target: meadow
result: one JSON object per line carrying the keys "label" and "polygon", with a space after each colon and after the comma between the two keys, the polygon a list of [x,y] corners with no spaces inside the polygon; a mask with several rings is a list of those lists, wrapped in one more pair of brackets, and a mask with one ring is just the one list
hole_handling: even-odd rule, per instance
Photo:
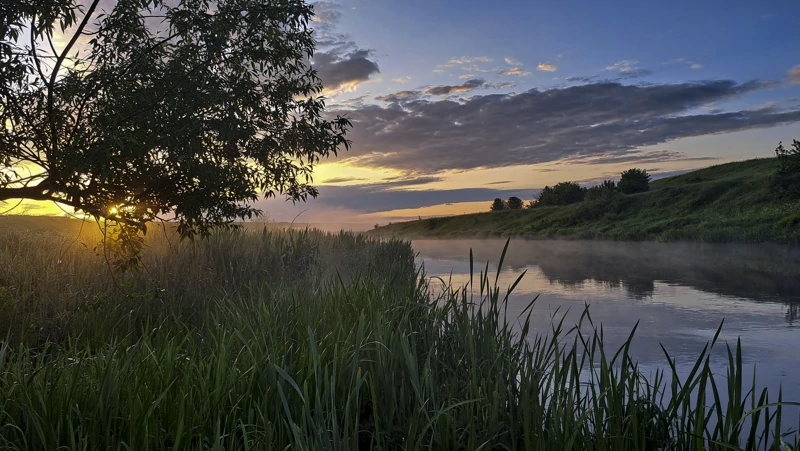
{"label": "meadow", "polygon": [[[533,299],[521,318],[508,318],[504,309],[513,286],[501,287],[486,266],[473,262],[471,283],[459,288],[428,279],[414,261],[414,251],[408,241],[370,238],[362,234],[275,230],[256,226],[220,233],[197,243],[177,240],[169,230],[150,230],[142,266],[120,273],[109,266],[96,226],[58,218],[0,218],[0,449],[269,450],[433,449],[516,450],[797,449],[798,418],[783,417],[782,395],[759,390],[755,376],[743,372],[741,343],[722,343],[718,334],[698,358],[689,376],[681,379],[665,350],[664,371],[644,375],[627,350],[637,332],[619,349],[604,349],[602,329],[586,310],[579,325],[565,324],[556,313],[550,330],[530,330],[530,316],[540,314]],[[715,374],[708,363],[711,347],[728,347],[728,374]]]}
{"label": "meadow", "polygon": [[518,236],[530,238],[592,239],[636,241],[650,240],[668,242],[674,241],[800,244],[800,203],[797,198],[785,195],[774,188],[775,174],[779,166],[778,158],[761,158],[718,165],[654,181],[650,185],[649,191],[631,195],[619,195],[562,206],[546,206],[530,209],[497,211],[426,219],[391,224],[369,232],[376,235],[410,237],[501,237]]}

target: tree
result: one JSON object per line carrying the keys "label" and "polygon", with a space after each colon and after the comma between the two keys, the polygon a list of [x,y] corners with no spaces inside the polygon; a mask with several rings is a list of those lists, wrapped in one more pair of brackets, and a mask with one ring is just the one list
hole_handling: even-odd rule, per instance
{"label": "tree", "polygon": [[800,141],[794,140],[791,148],[787,149],[783,146],[782,142],[779,142],[779,146],[775,150],[779,163],[779,173],[786,174],[792,173],[795,174],[800,173]]}
{"label": "tree", "polygon": [[561,182],[552,187],[546,186],[539,195],[537,204],[544,206],[552,206],[565,205],[580,202],[584,199],[585,191],[575,182]]}
{"label": "tree", "polygon": [[648,191],[651,177],[646,170],[636,168],[632,168],[621,173],[621,177],[617,186],[620,191],[626,194],[633,194]]}
{"label": "tree", "polygon": [[781,141],[775,151],[779,162],[779,167],[773,183],[780,193],[786,195],[793,197],[800,197],[800,141],[793,140],[792,148],[785,149]]}
{"label": "tree", "polygon": [[508,209],[515,210],[522,209],[523,207],[523,202],[520,198],[513,196],[508,199],[507,204]]}
{"label": "tree", "polygon": [[506,205],[504,201],[500,198],[496,198],[493,202],[490,207],[490,211],[500,211],[505,209]]}
{"label": "tree", "polygon": [[[310,26],[314,8],[301,0],[177,0],[118,0],[109,11],[99,9],[100,0],[89,0],[88,6],[80,8],[76,0],[56,0],[48,2],[14,1],[4,7],[0,35],[0,122],[6,125],[0,136],[0,201],[15,199],[54,201],[97,218],[105,218],[140,231],[149,222],[159,219],[176,219],[181,236],[205,235],[213,228],[260,214],[252,204],[261,197],[284,196],[293,201],[303,201],[318,194],[311,177],[316,163],[350,144],[345,135],[351,124],[345,117],[325,118],[321,83],[309,62],[316,46]],[[59,31],[68,32],[61,52],[51,43],[61,37]]]}
{"label": "tree", "polygon": [[592,187],[587,190],[585,194],[585,200],[589,201],[601,199],[607,199],[614,195],[617,191],[616,183],[612,180],[605,180],[600,184]]}

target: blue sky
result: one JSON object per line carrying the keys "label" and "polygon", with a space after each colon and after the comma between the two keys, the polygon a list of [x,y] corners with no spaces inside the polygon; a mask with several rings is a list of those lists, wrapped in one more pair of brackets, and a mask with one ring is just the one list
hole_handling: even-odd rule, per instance
{"label": "blue sky", "polygon": [[330,114],[345,114],[354,121],[352,150],[318,168],[321,196],[307,205],[293,206],[274,200],[263,204],[275,220],[291,219],[302,210],[304,221],[375,221],[486,210],[491,198],[515,195],[529,200],[543,186],[568,179],[585,183],[616,176],[620,171],[638,165],[660,176],[734,160],[771,156],[778,142],[800,137],[800,1],[673,1],[669,2],[605,1],[530,2],[516,1],[430,1],[342,0],[317,2],[319,51],[314,63],[326,87]]}

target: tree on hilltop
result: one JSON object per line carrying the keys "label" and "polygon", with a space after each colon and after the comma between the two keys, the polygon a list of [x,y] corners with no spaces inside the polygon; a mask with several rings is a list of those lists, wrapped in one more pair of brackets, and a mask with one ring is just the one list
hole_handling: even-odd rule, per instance
{"label": "tree on hilltop", "polygon": [[515,196],[513,196],[508,199],[507,204],[508,209],[512,210],[516,210],[524,208],[523,207],[523,201],[519,198]]}
{"label": "tree on hilltop", "polygon": [[500,211],[505,209],[506,205],[504,201],[500,198],[496,198],[493,202],[490,207],[490,211]]}
{"label": "tree on hilltop", "polygon": [[617,186],[620,191],[626,194],[633,194],[648,191],[651,177],[646,170],[636,168],[632,168],[621,173],[621,177]]}

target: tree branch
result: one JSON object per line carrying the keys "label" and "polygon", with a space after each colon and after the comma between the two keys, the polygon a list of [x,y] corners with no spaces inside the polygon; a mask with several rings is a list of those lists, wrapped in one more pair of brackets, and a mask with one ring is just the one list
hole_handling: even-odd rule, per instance
{"label": "tree branch", "polygon": [[51,152],[56,153],[57,132],[54,120],[53,101],[55,86],[55,82],[62,64],[76,42],[81,35],[98,5],[100,0],[93,0],[83,19],[67,45],[57,59],[51,75],[49,83],[47,84],[48,92],[48,112],[50,116],[51,128],[53,136],[52,147]]}
{"label": "tree branch", "polygon": [[47,179],[38,184],[33,186],[26,186],[11,188],[0,188],[0,201],[2,201],[10,199],[23,198],[31,200],[48,201],[62,201],[54,197],[50,191],[50,184]]}

